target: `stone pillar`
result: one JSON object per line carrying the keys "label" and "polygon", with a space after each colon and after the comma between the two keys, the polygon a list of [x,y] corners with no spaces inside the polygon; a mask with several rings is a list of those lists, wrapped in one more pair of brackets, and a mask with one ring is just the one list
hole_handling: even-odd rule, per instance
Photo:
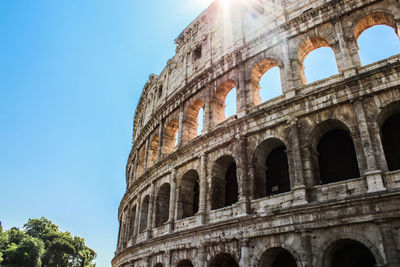
{"label": "stone pillar", "polygon": [[237,105],[236,110],[237,108],[237,117],[240,118],[246,115],[248,107],[250,106],[251,100],[248,99],[248,95],[246,85],[246,71],[245,64],[241,63],[238,69],[239,73],[239,78],[237,92],[237,96],[236,101]]}
{"label": "stone pillar", "polygon": [[172,168],[170,180],[171,188],[170,197],[169,208],[169,212],[168,229],[170,233],[172,232],[174,228],[175,216],[175,212],[176,192],[176,170]]}
{"label": "stone pillar", "polygon": [[387,263],[386,267],[396,267],[400,266],[400,258],[397,252],[397,248],[396,243],[394,239],[394,234],[392,230],[390,222],[381,222],[379,225],[380,230],[382,238],[382,241],[386,257]]}
{"label": "stone pillar", "polygon": [[145,232],[146,238],[146,239],[151,238],[152,231],[153,227],[152,222],[153,224],[154,205],[155,199],[154,195],[155,193],[155,186],[152,182],[150,193],[149,202],[148,216],[147,221],[147,228]]}
{"label": "stone pillar", "polygon": [[183,128],[184,118],[184,104],[183,102],[179,110],[178,127],[178,147],[182,146],[183,142],[183,132],[184,126]]}
{"label": "stone pillar", "polygon": [[203,246],[202,246],[198,248],[197,247],[198,253],[198,266],[201,267],[206,267],[206,248],[204,244]]}
{"label": "stone pillar", "polygon": [[162,119],[159,124],[159,134],[158,132],[159,137],[158,148],[157,155],[157,159],[160,160],[162,156],[163,137],[164,131],[164,125],[165,121],[166,120]]}
{"label": "stone pillar", "polygon": [[136,212],[135,225],[134,234],[136,237],[139,233],[139,224],[141,208],[140,207],[141,203],[140,202],[140,198],[139,200],[136,207]]}
{"label": "stone pillar", "polygon": [[205,88],[204,107],[204,112],[203,127],[203,131],[204,133],[208,133],[211,129],[212,110],[211,103],[211,92],[212,88],[211,86],[207,86],[206,90]]}
{"label": "stone pillar", "polygon": [[200,217],[201,224],[205,224],[205,216],[207,204],[206,205],[207,191],[207,167],[206,163],[207,159],[205,153],[200,154],[200,168],[199,195],[199,209],[198,213]]}
{"label": "stone pillar", "polygon": [[341,70],[345,78],[352,76],[357,74],[356,66],[353,61],[348,48],[345,40],[344,37],[343,27],[342,26],[341,21],[338,17],[335,22],[335,30],[339,45],[339,46],[341,61],[340,72]]}
{"label": "stone pillar", "polygon": [[301,258],[303,263],[302,266],[306,267],[310,267],[313,266],[312,263],[313,256],[312,249],[312,238],[310,233],[306,231],[301,231],[300,235],[301,241],[301,245],[302,249],[301,253],[303,254]]}
{"label": "stone pillar", "polygon": [[243,240],[241,240],[241,256],[239,264],[240,267],[249,267],[251,266],[250,259],[251,253],[251,249],[250,245],[249,240],[245,239]]}
{"label": "stone pillar", "polygon": [[284,63],[283,69],[281,72],[281,78],[282,90],[285,97],[286,98],[294,97],[296,94],[296,89],[294,85],[293,76],[293,72],[290,59],[290,54],[289,46],[287,41],[286,41],[282,43],[283,65]]}
{"label": "stone pillar", "polygon": [[134,172],[132,179],[133,180],[129,183],[131,184],[136,177],[138,165],[139,152],[137,149],[135,152],[135,159],[133,168],[134,168],[133,172]]}
{"label": "stone pillar", "polygon": [[145,144],[145,155],[144,162],[145,160],[144,165],[144,171],[143,171],[144,173],[147,169],[148,162],[149,146],[149,138],[147,138]]}
{"label": "stone pillar", "polygon": [[303,166],[299,136],[298,125],[297,118],[290,119],[287,121],[290,125],[290,142],[292,153],[292,157],[294,169],[294,182],[292,190],[294,197],[294,205],[305,204],[307,203],[305,180],[304,179],[304,173]]}
{"label": "stone pillar", "polygon": [[375,146],[375,150],[378,152],[376,154],[377,168],[383,171],[383,172],[387,172],[388,168],[384,150],[383,147],[380,133],[380,129],[377,122],[373,121],[374,122],[370,122],[369,126],[371,138],[372,141]]}
{"label": "stone pillar", "polygon": [[237,174],[239,195],[238,199],[239,203],[243,203],[245,205],[244,207],[244,211],[248,214],[249,214],[251,209],[250,204],[250,197],[248,193],[248,181],[247,183],[248,176],[247,145],[248,147],[247,137],[245,136],[240,136],[238,142],[238,150],[237,152],[239,156],[238,158],[237,169]]}
{"label": "stone pillar", "polygon": [[368,192],[373,192],[385,190],[385,187],[383,183],[382,171],[377,169],[377,166],[373,148],[371,138],[369,132],[368,126],[366,120],[362,99],[359,99],[355,101],[354,100],[353,105],[358,124],[359,131],[360,133],[360,137],[367,166],[367,172],[363,174],[366,176],[368,187]]}

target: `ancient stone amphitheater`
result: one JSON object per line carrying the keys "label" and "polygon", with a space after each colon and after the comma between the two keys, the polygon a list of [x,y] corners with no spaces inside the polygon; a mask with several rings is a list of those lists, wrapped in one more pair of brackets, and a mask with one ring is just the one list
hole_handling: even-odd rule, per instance
{"label": "ancient stone amphitheater", "polygon": [[[394,36],[400,32],[400,0],[231,0],[229,4],[216,1],[186,28],[175,41],[177,46],[175,55],[159,75],[151,75],[143,90],[134,118],[133,146],[127,163],[126,174],[127,189],[119,208],[119,238],[113,266],[170,267],[236,267],[314,266],[321,267],[343,267],[400,266],[400,55],[363,66],[360,60],[358,38],[366,30],[376,25],[386,25],[392,28]],[[321,47],[331,47],[337,66],[337,74],[308,84],[303,63],[309,53]],[[275,66],[280,69],[281,95],[263,102],[260,96],[262,76]],[[225,118],[226,96],[234,88],[236,92],[236,115]],[[199,110],[204,114],[199,124]]]}

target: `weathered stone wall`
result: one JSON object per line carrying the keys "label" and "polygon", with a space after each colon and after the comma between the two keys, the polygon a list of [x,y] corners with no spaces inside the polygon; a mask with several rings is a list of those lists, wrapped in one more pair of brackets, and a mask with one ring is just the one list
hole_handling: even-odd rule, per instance
{"label": "weathered stone wall", "polygon": [[[127,190],[119,209],[120,233],[113,266],[183,266],[181,261],[189,259],[194,266],[218,266],[215,260],[221,255],[229,255],[241,266],[270,266],[279,253],[289,253],[298,266],[329,266],[335,251],[346,246],[361,244],[373,255],[378,266],[400,266],[400,170],[389,171],[382,142],[382,126],[389,117],[400,113],[400,55],[362,67],[358,52],[357,39],[365,29],[378,24],[388,25],[398,33],[400,17],[400,3],[394,0],[334,0],[330,1],[266,0],[255,0],[243,2],[233,2],[229,10],[215,2],[184,30],[176,40],[177,46],[176,55],[170,60],[160,75],[151,75],[144,89],[135,114],[133,144],[126,171]],[[338,177],[336,182],[325,183],[321,174],[321,151],[319,147],[322,138],[335,131],[347,135],[353,143],[359,177]],[[287,156],[289,191],[269,195],[258,187],[266,185],[264,161],[275,148],[283,145]],[[323,46],[332,47],[340,74],[309,84],[305,80],[303,62],[309,52]],[[281,71],[282,95],[261,104],[259,79],[267,71],[277,65]],[[223,114],[225,96],[234,86],[237,91],[237,115],[226,119]],[[224,175],[232,162],[236,165],[237,188],[224,184]],[[195,133],[199,108],[204,108],[204,130],[200,136]],[[228,191],[237,193],[237,202],[214,210],[216,203],[223,205]],[[198,206],[194,216],[183,216],[183,209],[193,208],[195,202]]]}

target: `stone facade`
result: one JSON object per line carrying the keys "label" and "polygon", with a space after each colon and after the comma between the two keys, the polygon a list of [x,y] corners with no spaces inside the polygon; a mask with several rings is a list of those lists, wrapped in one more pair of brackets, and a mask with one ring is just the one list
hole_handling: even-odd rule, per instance
{"label": "stone facade", "polygon": [[[400,266],[400,182],[399,153],[400,133],[398,121],[400,110],[400,55],[362,67],[356,41],[363,31],[377,24],[391,26],[397,34],[400,29],[400,0],[254,0],[249,1],[231,1],[229,9],[216,1],[184,30],[176,40],[176,53],[160,75],[151,75],[143,90],[134,118],[133,145],[126,168],[127,189],[119,208],[120,231],[113,266],[167,267],[262,266],[334,267],[339,266]],[[308,84],[305,78],[303,63],[306,56],[318,47],[330,47],[334,53],[339,74]],[[259,81],[262,75],[274,66],[280,67],[282,95],[261,104]],[[225,97],[232,88],[236,88],[237,115],[228,118],[224,116]],[[204,109],[204,130],[197,136],[197,117],[200,107]]]}

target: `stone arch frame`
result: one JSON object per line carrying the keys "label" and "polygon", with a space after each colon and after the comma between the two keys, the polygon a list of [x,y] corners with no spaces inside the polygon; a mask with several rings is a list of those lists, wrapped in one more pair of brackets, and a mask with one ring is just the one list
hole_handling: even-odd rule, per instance
{"label": "stone arch frame", "polygon": [[331,119],[320,120],[315,123],[309,132],[305,133],[308,138],[306,142],[307,146],[310,150],[310,157],[311,162],[313,178],[313,185],[320,185],[320,173],[318,161],[318,157],[317,146],[321,138],[327,133],[332,130],[338,129],[342,130],[347,131],[352,139],[354,146],[355,152],[357,159],[358,168],[361,176],[365,168],[364,166],[365,160],[363,152],[359,150],[356,144],[359,140],[355,140],[354,137],[359,135],[358,130],[354,126],[350,126],[348,122],[340,118],[329,118]]}
{"label": "stone arch frame", "polygon": [[[253,151],[251,155],[252,170],[253,180],[253,198],[258,199],[264,197],[266,197],[266,192],[263,192],[264,196],[259,195],[260,192],[256,192],[257,188],[262,186],[265,187],[265,184],[262,185],[256,181],[261,177],[263,181],[267,178],[264,171],[260,170],[259,166],[260,167],[265,170],[265,167],[259,165],[265,165],[265,162],[269,156],[272,151],[279,146],[284,145],[286,149],[286,151],[289,152],[291,148],[289,143],[283,136],[267,135],[262,141],[258,143],[256,147]],[[289,180],[291,190],[294,186],[294,181],[292,171],[290,155],[287,152],[288,165]],[[257,157],[257,153],[262,153],[262,158]]]}
{"label": "stone arch frame", "polygon": [[307,36],[306,38],[302,38],[301,42],[298,44],[295,57],[298,61],[298,74],[302,85],[306,85],[307,81],[305,76],[304,67],[303,63],[308,54],[317,49],[323,47],[327,47],[331,48],[334,54],[337,68],[338,72],[340,73],[342,68],[341,65],[341,52],[337,44],[336,37],[332,36],[331,37],[327,31],[321,31],[327,34],[323,34],[311,36]]}
{"label": "stone arch frame", "polygon": [[261,104],[262,100],[260,94],[261,87],[260,87],[259,83],[262,77],[271,69],[275,67],[278,67],[280,71],[281,89],[283,95],[284,89],[284,84],[286,84],[285,78],[286,80],[284,65],[279,55],[263,53],[258,56],[252,60],[252,64],[249,70],[246,75],[246,80],[250,81],[250,102],[252,106],[256,106]]}
{"label": "stone arch frame", "polygon": [[145,145],[143,144],[138,151],[138,159],[136,173],[136,177],[140,177],[145,171],[146,153]]}
{"label": "stone arch frame", "polygon": [[351,28],[352,30],[352,34],[357,50],[359,49],[357,41],[364,31],[374,26],[379,25],[385,25],[391,27],[399,37],[399,32],[396,26],[395,15],[391,12],[387,10],[380,9],[376,9],[366,14],[364,13],[359,16],[354,22]]}
{"label": "stone arch frame", "polygon": [[148,227],[147,223],[150,210],[149,211],[150,201],[150,196],[151,195],[147,194],[142,197],[142,199],[140,205],[139,226],[138,224],[139,230],[139,234],[145,232]]}
{"label": "stone arch frame", "polygon": [[209,257],[208,256],[206,262],[205,266],[209,267],[214,259],[219,255],[224,254],[228,254],[235,259],[239,266],[241,255],[241,249],[239,245],[239,241],[237,240],[232,241],[234,242],[225,243],[221,243],[214,246],[207,246],[206,253]]}
{"label": "stone arch frame", "polygon": [[225,80],[218,85],[216,86],[215,91],[213,95],[213,102],[212,106],[213,120],[214,125],[217,125],[221,123],[227,119],[225,116],[225,109],[226,105],[225,103],[226,97],[231,90],[235,88],[236,88],[236,110],[238,113],[239,109],[239,99],[238,94],[239,96],[238,82],[234,79],[230,78]]}
{"label": "stone arch frame", "polygon": [[[199,182],[200,177],[196,169],[190,169],[183,174],[180,181],[178,188],[179,193],[177,197],[178,197],[177,210],[177,219],[183,219],[194,216],[198,211],[199,206],[200,180]],[[195,198],[195,194],[197,194],[193,191],[196,187],[197,183],[197,192],[198,196],[197,201],[197,211],[195,212],[194,204]]]}
{"label": "stone arch frame", "polygon": [[[204,111],[205,103],[205,102],[202,97],[197,97],[193,99],[192,99],[186,109],[186,111],[184,123],[184,129],[183,140],[185,143],[190,141],[196,137],[197,137],[198,119],[198,115],[202,107]],[[203,124],[204,126],[204,121],[205,115],[203,118]]]}
{"label": "stone arch frame", "polygon": [[171,193],[171,187],[170,183],[166,182],[162,184],[161,184],[158,189],[155,195],[155,204],[154,225],[155,227],[159,227],[161,226],[170,220],[169,215],[169,210]]}
{"label": "stone arch frame", "polygon": [[258,251],[255,255],[255,259],[253,263],[253,267],[259,267],[259,265],[261,261],[263,255],[270,250],[276,248],[281,248],[287,251],[293,256],[296,261],[297,265],[297,267],[305,267],[303,263],[304,262],[300,254],[291,246],[284,243],[282,243],[276,244],[275,242],[265,246],[263,250]]}
{"label": "stone arch frame", "polygon": [[199,251],[203,249],[199,247],[189,246],[185,246],[187,247],[177,249],[172,252],[171,253],[170,267],[171,266],[177,267],[180,262],[186,260],[190,260],[190,261],[193,265],[194,266],[198,266],[202,260],[198,255],[199,255]]}
{"label": "stone arch frame", "polygon": [[374,256],[376,261],[379,266],[384,266],[385,262],[385,258],[378,249],[369,239],[365,237],[360,234],[351,232],[345,233],[333,233],[325,238],[324,240],[320,242],[321,247],[320,248],[321,253],[317,253],[315,257],[316,267],[324,267],[324,261],[325,255],[332,245],[341,240],[347,240],[345,239],[353,240],[360,243],[369,249]]}
{"label": "stone arch frame", "polygon": [[168,122],[165,123],[165,127],[163,133],[162,151],[163,155],[167,155],[171,153],[175,150],[176,146],[175,145],[177,140],[176,139],[176,135],[178,131],[179,127],[179,121],[177,117],[171,117]]}
{"label": "stone arch frame", "polygon": [[148,152],[147,167],[149,168],[153,166],[154,164],[158,159],[159,138],[159,135],[155,133],[153,133],[149,139],[150,140],[149,145]]}
{"label": "stone arch frame", "polygon": [[[211,170],[209,173],[211,174],[211,183],[209,186],[210,190],[209,195],[210,193],[210,209],[214,210],[227,207],[225,204],[226,200],[225,183],[225,179],[226,173],[233,162],[236,166],[236,178],[237,186],[239,186],[238,165],[237,165],[239,161],[235,158],[232,152],[230,153],[226,153],[220,156],[213,162]],[[238,187],[237,196],[239,200],[239,189]]]}

